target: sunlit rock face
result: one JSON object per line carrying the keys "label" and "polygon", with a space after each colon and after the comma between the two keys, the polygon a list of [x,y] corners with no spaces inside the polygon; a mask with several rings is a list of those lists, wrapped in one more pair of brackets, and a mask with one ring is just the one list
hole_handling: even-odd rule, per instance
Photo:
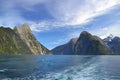
{"label": "sunlit rock face", "polygon": [[9,53],[14,54],[49,54],[50,52],[49,50],[40,43],[39,43],[32,33],[32,32],[29,26],[27,25],[29,24],[24,23],[26,24],[21,25],[23,26],[15,27],[14,30],[9,28],[0,27],[0,53],[6,53],[11,54]]}
{"label": "sunlit rock face", "polygon": [[32,53],[30,49],[29,48],[20,37],[19,35],[15,33],[12,29],[8,28],[0,27],[0,53],[1,53],[5,54],[3,53],[11,54],[27,54],[25,53],[29,54]]}
{"label": "sunlit rock face", "polygon": [[48,54],[50,51],[39,42],[37,40],[32,33],[32,32],[28,24],[26,23],[24,24],[23,25],[19,27],[15,27],[14,30],[20,37],[25,43],[29,48],[32,53],[35,54]]}

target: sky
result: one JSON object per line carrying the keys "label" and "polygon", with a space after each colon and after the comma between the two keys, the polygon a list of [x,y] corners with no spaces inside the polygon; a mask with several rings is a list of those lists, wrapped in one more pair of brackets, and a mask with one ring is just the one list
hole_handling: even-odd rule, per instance
{"label": "sky", "polygon": [[67,43],[71,38],[74,38],[79,37],[80,33],[83,31],[87,31],[102,38],[102,39],[110,35],[111,34],[115,36],[119,36],[120,38],[120,0],[0,0],[0,25],[2,26],[14,28],[14,26],[23,25],[21,24],[27,23],[29,24],[31,29],[33,33],[40,42],[41,43],[49,49],[52,49],[57,46],[60,45]]}

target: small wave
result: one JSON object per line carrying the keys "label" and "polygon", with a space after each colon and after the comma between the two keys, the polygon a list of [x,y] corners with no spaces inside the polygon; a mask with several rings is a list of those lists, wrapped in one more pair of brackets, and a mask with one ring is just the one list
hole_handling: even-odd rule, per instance
{"label": "small wave", "polygon": [[11,71],[15,71],[17,69],[1,69],[0,72],[4,72]]}
{"label": "small wave", "polygon": [[95,63],[96,64],[92,63],[89,62],[85,64],[81,66],[82,65],[76,66],[75,66],[62,72],[58,73],[53,73],[47,74],[45,78],[39,79],[42,80],[97,80],[102,79],[100,77],[102,76],[98,75],[98,76],[95,74],[96,70],[97,67],[99,65]]}
{"label": "small wave", "polygon": [[101,64],[98,58],[93,58],[91,59],[87,62],[86,62],[81,65],[81,64],[73,66],[72,66],[69,68],[62,71],[57,72],[53,72],[49,73],[41,74],[40,71],[37,71],[25,77],[10,79],[5,79],[8,80],[112,80],[111,78],[105,77],[103,73],[105,71],[101,71],[101,66],[100,66]]}
{"label": "small wave", "polygon": [[9,70],[7,69],[4,69],[0,70],[0,72],[5,72]]}
{"label": "small wave", "polygon": [[56,72],[48,73],[43,75],[39,73],[39,71],[32,74],[32,75],[22,78],[16,78],[11,80],[25,80],[29,79],[30,80],[35,80],[33,79],[38,80],[97,80],[102,79],[100,77],[102,76],[98,74],[96,74],[96,71],[98,71],[97,68],[99,64],[98,64],[94,61],[97,61],[95,59],[91,59],[91,60],[81,65],[74,66],[65,70],[64,70],[60,72],[54,73]]}

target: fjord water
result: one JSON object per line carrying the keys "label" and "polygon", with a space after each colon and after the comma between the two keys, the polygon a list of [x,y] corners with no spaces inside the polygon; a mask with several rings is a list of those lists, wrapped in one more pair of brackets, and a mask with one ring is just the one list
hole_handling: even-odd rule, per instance
{"label": "fjord water", "polygon": [[72,56],[73,55],[47,55],[43,56],[39,55],[0,55],[0,80],[120,80],[120,56],[107,55],[105,56],[98,56],[92,55],[93,56],[86,55],[88,56],[79,55],[81,56],[76,55]]}

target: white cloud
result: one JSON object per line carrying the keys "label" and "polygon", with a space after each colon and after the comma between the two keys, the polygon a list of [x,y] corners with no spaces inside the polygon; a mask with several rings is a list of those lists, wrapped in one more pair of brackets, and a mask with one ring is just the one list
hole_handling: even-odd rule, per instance
{"label": "white cloud", "polygon": [[109,25],[103,27],[99,27],[94,29],[87,29],[83,28],[77,29],[72,31],[67,34],[66,38],[69,40],[72,38],[79,37],[80,33],[85,30],[92,34],[92,35],[96,35],[103,39],[111,35],[112,34],[114,36],[119,36],[120,38],[120,21],[116,22],[115,24]]}
{"label": "white cloud", "polygon": [[56,1],[56,4],[54,5],[50,4],[52,5],[48,5],[48,8],[52,15],[58,20],[60,20],[64,22],[65,24],[70,25],[78,25],[83,24],[87,22],[90,22],[88,21],[92,19],[90,18],[92,18],[103,13],[109,9],[113,6],[114,6],[120,3],[120,0],[98,0],[100,1],[96,0],[62,0],[60,1]]}
{"label": "white cloud", "polygon": [[50,30],[50,27],[48,23],[46,24],[47,23],[43,21],[41,22],[37,24],[38,23],[33,23],[31,26],[31,30],[38,32],[40,32]]}
{"label": "white cloud", "polygon": [[24,23],[28,23],[33,24],[33,21],[26,20],[26,19],[21,16],[20,15],[20,14],[16,12],[16,13],[9,12],[11,13],[7,13],[2,16],[0,16],[0,26],[9,27],[14,28],[15,26],[22,25]]}
{"label": "white cloud", "polygon": [[[54,21],[45,21],[39,23],[35,23],[36,26],[34,26],[35,31],[43,31],[50,30],[54,28],[67,27],[71,26],[76,27],[82,27],[80,26],[75,26],[78,25],[82,25],[88,23],[90,21],[94,20],[94,17],[101,15],[105,13],[111,9],[116,5],[120,4],[120,0],[98,0],[100,1],[96,0],[63,0],[57,1],[53,0],[48,2],[47,1],[46,6],[48,10],[55,19]],[[39,28],[40,30],[37,29]],[[44,22],[44,25],[43,23]]]}
{"label": "white cloud", "polygon": [[[21,24],[25,22],[27,22],[31,24],[31,29],[34,31],[43,31],[50,30],[54,28],[58,28],[68,26],[66,27],[72,26],[85,24],[90,21],[93,20],[94,17],[102,14],[109,10],[114,6],[120,4],[120,0],[87,0],[10,0],[4,0],[6,1],[2,1],[1,8],[3,10],[5,14],[1,16],[0,17],[1,18],[0,23],[2,25],[6,24],[6,26],[12,26],[17,24],[17,23]],[[46,8],[49,12],[55,19],[56,20],[50,20],[42,21],[38,23],[31,21],[30,21],[26,19],[21,15],[22,13],[23,12],[15,8],[17,7],[21,7],[28,10],[35,10],[34,6],[38,5],[40,4],[44,4]]]}
{"label": "white cloud", "polygon": [[7,13],[2,16],[0,16],[0,25],[6,26],[13,27],[17,24],[18,24],[18,22],[23,24],[25,20],[20,16],[17,14],[11,13],[7,14]]}
{"label": "white cloud", "polygon": [[26,9],[27,10],[32,10],[33,11],[34,10],[34,6],[41,3],[44,3],[48,0],[3,0],[2,2],[1,0],[0,6],[1,10],[0,10],[3,14],[0,15],[0,25],[4,26],[8,26],[12,28],[17,25],[20,24],[26,23],[26,22],[30,24],[33,24],[33,21],[31,21],[27,19],[26,19],[21,15],[23,15],[21,10],[19,9],[17,9],[17,7]]}
{"label": "white cloud", "polygon": [[53,42],[51,42],[51,44],[58,45],[60,45],[66,42],[66,40],[64,39],[61,39],[57,40]]}
{"label": "white cloud", "polygon": [[66,26],[70,27],[68,26],[71,26],[66,23],[59,21],[54,21],[50,20],[52,21],[42,21],[38,23],[35,23],[31,24],[31,29],[34,31],[41,32],[51,30],[57,28],[61,28]]}
{"label": "white cloud", "polygon": [[120,22],[118,22],[118,23],[110,26],[98,29],[94,31],[93,29],[92,33],[101,37],[102,39],[105,38],[111,34],[114,36],[119,36],[120,38]]}

